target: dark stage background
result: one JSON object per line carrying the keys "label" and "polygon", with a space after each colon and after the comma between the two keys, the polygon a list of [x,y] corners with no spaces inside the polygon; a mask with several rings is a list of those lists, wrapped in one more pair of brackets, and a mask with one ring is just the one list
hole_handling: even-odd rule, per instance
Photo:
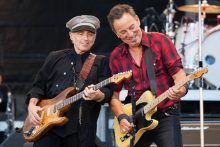
{"label": "dark stage background", "polygon": [[[127,3],[132,5],[141,19],[147,15],[145,9],[153,7],[161,18],[162,20],[162,13],[167,6],[168,0],[110,0],[106,1],[102,0],[82,0],[78,1],[74,0],[19,0],[1,0],[0,5],[0,66],[4,67],[6,82],[14,93],[26,93],[38,70],[42,64],[49,51],[66,48],[71,46],[68,36],[68,31],[65,27],[65,23],[71,18],[76,15],[89,14],[97,16],[101,21],[101,28],[98,32],[97,39],[93,51],[95,53],[109,55],[110,51],[120,42],[113,33],[108,25],[106,16],[113,5],[120,3]],[[185,13],[176,10],[174,21],[180,22],[181,18]],[[208,18],[212,24],[216,24],[216,16],[215,14]],[[176,0],[174,8],[176,9],[179,5],[184,5],[183,0]],[[218,0],[208,1],[213,4],[219,3]]]}

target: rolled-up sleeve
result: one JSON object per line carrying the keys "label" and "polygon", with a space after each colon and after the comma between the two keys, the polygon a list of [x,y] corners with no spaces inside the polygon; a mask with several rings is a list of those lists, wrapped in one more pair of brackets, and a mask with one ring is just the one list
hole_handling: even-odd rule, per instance
{"label": "rolled-up sleeve", "polygon": [[183,68],[181,60],[181,58],[178,53],[176,49],[174,44],[172,42],[167,36],[163,35],[162,36],[161,40],[163,45],[162,54],[163,60],[170,75],[174,75],[176,73],[181,69]]}

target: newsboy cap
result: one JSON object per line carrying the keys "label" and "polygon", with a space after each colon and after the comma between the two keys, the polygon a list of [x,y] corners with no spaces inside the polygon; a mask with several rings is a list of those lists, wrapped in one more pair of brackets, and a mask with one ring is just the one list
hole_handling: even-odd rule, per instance
{"label": "newsboy cap", "polygon": [[100,28],[100,22],[98,18],[94,16],[90,15],[79,15],[81,16],[76,16],[71,19],[66,23],[66,27],[70,29],[71,32],[75,32],[83,30],[86,30],[96,33],[97,29]]}

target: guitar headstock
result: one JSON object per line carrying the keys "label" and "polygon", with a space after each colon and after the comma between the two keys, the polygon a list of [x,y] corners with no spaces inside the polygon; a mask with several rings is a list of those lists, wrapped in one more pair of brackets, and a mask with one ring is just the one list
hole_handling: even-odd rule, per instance
{"label": "guitar headstock", "polygon": [[121,72],[112,76],[111,78],[111,82],[116,83],[116,84],[121,82],[122,80],[126,79],[131,78],[132,75],[132,71],[130,70],[131,71]]}
{"label": "guitar headstock", "polygon": [[204,74],[208,72],[208,67],[203,67],[205,68],[200,68],[191,74],[190,75],[190,79],[192,80],[200,77]]}

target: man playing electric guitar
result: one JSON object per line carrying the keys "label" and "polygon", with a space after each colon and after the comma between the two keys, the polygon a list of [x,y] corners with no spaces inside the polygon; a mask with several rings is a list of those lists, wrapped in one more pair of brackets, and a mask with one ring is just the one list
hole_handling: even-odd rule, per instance
{"label": "man playing electric guitar", "polygon": [[[171,86],[180,81],[186,77],[181,61],[181,59],[177,52],[173,43],[168,37],[160,33],[155,32],[149,33],[144,32],[140,27],[140,20],[132,7],[126,4],[118,4],[111,9],[108,15],[108,21],[113,31],[123,43],[116,47],[112,52],[110,56],[110,67],[112,74],[129,70],[132,70],[135,87],[135,95],[136,101],[146,90],[151,90],[150,83],[147,72],[149,71],[145,62],[146,58],[144,50],[151,49],[152,55],[152,65],[154,69],[151,69],[155,72],[156,92],[157,97],[168,89],[167,94],[168,99],[162,102],[157,106],[158,110],[151,118],[158,120],[159,123],[156,128],[149,131],[146,131],[135,145],[137,147],[149,147],[154,142],[159,147],[182,147],[181,133],[179,115],[179,104],[180,98],[184,96],[187,92],[187,85],[177,88]],[[132,129],[133,125],[130,121],[130,119],[125,113],[123,109],[122,104],[119,99],[119,93],[123,86],[128,92],[127,102],[130,103],[132,98],[132,92],[130,89],[131,80],[126,80],[123,82],[116,86],[110,105],[113,112],[118,119],[121,132],[124,133],[128,132]]]}
{"label": "man playing electric guitar", "polygon": [[110,73],[108,67],[108,60],[103,56],[96,56],[94,62],[86,80],[84,82],[80,76],[80,72],[85,61],[90,55],[90,50],[94,43],[96,38],[96,34],[97,30],[100,26],[100,22],[95,16],[87,15],[81,15],[73,18],[66,23],[66,27],[70,30],[69,36],[73,46],[72,48],[51,52],[37,75],[31,89],[28,94],[27,102],[28,106],[28,116],[31,123],[36,126],[40,124],[42,118],[37,113],[43,109],[36,104],[41,100],[47,98],[53,98],[59,94],[68,87],[75,86],[81,89],[85,89],[82,101],[79,101],[71,105],[71,109],[64,114],[70,120],[64,125],[54,127],[34,142],[34,147],[89,147],[95,147],[96,126],[101,104],[107,102],[111,99],[112,93],[110,89],[106,87],[104,87],[99,90],[95,90],[90,86],[87,85],[95,84],[110,77]]}

